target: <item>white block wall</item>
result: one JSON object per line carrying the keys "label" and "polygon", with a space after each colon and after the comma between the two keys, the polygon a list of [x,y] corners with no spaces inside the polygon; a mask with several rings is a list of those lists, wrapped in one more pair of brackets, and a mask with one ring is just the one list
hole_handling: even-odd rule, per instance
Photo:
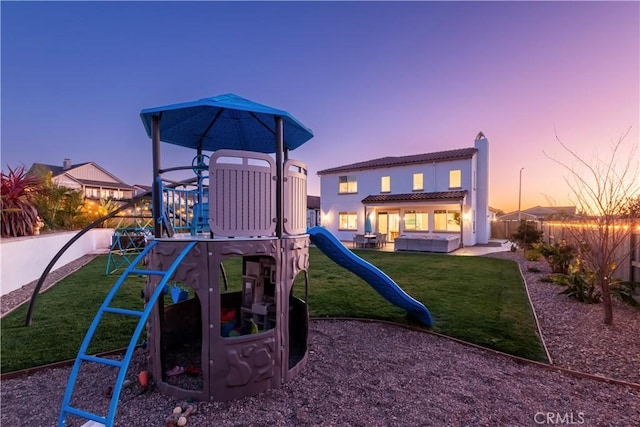
{"label": "white block wall", "polygon": [[[78,231],[71,231],[34,236],[5,239],[0,239],[0,266],[1,270],[0,281],[0,295],[4,295],[40,278],[45,268],[56,254],[72,237],[76,235]],[[52,271],[65,265],[87,254],[108,250],[114,229],[93,229],[85,234],[66,251],[53,267]]]}

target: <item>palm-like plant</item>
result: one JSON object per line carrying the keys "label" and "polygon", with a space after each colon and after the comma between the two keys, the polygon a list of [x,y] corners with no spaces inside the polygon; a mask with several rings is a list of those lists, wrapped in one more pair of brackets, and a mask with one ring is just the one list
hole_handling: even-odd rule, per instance
{"label": "palm-like plant", "polygon": [[83,220],[82,209],[85,199],[81,191],[59,185],[52,180],[52,173],[49,171],[40,175],[43,184],[42,189],[34,200],[34,203],[48,229],[72,229],[79,228],[84,225]]}
{"label": "palm-like plant", "polygon": [[0,229],[2,237],[16,237],[29,235],[33,235],[34,231],[34,226],[38,219],[38,212],[33,202],[35,196],[42,187],[42,181],[38,176],[27,174],[23,165],[13,169],[8,167],[8,173],[1,172],[1,196],[0,201],[1,221],[1,225]]}

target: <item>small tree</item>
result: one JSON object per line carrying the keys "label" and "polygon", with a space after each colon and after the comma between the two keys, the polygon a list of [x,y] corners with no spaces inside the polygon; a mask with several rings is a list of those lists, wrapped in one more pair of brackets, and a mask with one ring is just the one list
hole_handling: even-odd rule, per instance
{"label": "small tree", "polygon": [[612,324],[613,318],[610,285],[611,279],[620,262],[630,255],[623,246],[629,239],[634,225],[638,218],[637,206],[629,202],[637,199],[640,192],[640,183],[638,176],[637,144],[633,144],[629,152],[624,154],[624,141],[630,129],[611,146],[609,157],[601,158],[596,155],[588,161],[567,146],[556,136],[557,140],[573,161],[573,165],[548,157],[569,172],[565,179],[571,191],[571,197],[581,215],[566,225],[565,230],[577,252],[577,256],[595,276],[595,280],[601,289],[605,324]]}
{"label": "small tree", "polygon": [[542,230],[538,230],[534,221],[521,220],[517,230],[511,237],[511,241],[516,242],[518,246],[524,249],[525,251],[533,249],[534,245],[542,241],[543,234]]}

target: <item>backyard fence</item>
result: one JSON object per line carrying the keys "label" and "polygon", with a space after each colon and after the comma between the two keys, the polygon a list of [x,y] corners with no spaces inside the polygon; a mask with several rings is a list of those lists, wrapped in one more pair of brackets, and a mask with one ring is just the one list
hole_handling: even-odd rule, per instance
{"label": "backyard fence", "polygon": [[[628,281],[640,281],[640,228],[636,226],[627,236],[618,249],[616,256],[618,267],[615,274],[617,278]],[[546,243],[558,242],[564,240],[571,240],[572,235],[568,228],[568,223],[553,221],[546,222],[536,221],[526,221],[529,223],[535,223],[536,228],[543,231],[543,241]],[[520,222],[516,220],[509,220],[505,221],[495,221],[491,223],[491,237],[494,239],[510,239],[512,235],[516,233]]]}
{"label": "backyard fence", "polygon": [[[507,240],[511,239],[511,236],[517,232],[520,222],[521,221],[515,220],[500,220],[491,222],[491,239],[503,239]],[[540,229],[542,224],[540,221],[536,221],[526,220],[530,225],[532,223],[536,225],[536,229]]]}
{"label": "backyard fence", "polygon": [[[640,281],[640,229],[636,226],[632,231],[625,236],[624,240],[616,252],[615,257],[618,267],[614,276],[625,281]],[[572,233],[568,228],[568,224],[560,222],[545,222],[541,224],[543,232],[543,242],[548,243],[559,242],[563,240],[572,241]],[[587,230],[580,230],[581,233],[588,232]],[[593,230],[592,233],[597,233],[597,230]]]}

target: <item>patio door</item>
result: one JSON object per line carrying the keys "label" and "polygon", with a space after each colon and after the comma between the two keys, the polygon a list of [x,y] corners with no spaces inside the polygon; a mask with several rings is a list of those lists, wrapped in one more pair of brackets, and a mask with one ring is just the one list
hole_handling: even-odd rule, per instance
{"label": "patio door", "polygon": [[379,212],[377,218],[378,232],[383,234],[387,236],[387,242],[393,242],[399,233],[399,226],[400,220],[399,211],[390,211],[388,212]]}

